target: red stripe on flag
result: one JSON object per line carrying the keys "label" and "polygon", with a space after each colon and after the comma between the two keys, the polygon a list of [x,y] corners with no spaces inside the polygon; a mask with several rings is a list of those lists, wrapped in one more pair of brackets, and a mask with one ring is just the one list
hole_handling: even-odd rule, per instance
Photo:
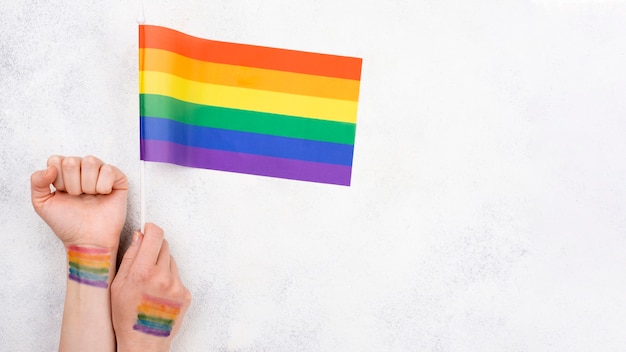
{"label": "red stripe on flag", "polygon": [[356,80],[360,80],[362,59],[350,57],[315,53],[250,45],[215,41],[192,36],[164,27],[148,25],[140,25],[139,32],[139,47],[160,49],[170,51],[191,58],[204,61],[226,64],[252,67],[299,73]]}

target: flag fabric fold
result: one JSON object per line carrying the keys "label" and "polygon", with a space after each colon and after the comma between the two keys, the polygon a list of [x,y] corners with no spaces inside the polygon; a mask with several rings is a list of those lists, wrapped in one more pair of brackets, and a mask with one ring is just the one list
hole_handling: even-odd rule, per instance
{"label": "flag fabric fold", "polygon": [[216,41],[191,36],[165,27],[139,25],[140,132],[142,160],[173,163],[185,166],[299,180],[350,186],[351,179],[362,59],[356,58]]}

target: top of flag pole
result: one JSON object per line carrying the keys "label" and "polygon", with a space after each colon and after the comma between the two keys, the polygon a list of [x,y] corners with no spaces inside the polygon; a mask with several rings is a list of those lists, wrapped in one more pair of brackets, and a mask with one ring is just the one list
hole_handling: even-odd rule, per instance
{"label": "top of flag pole", "polygon": [[145,18],[144,11],[143,0],[139,0],[139,13],[137,19],[137,23],[140,25],[145,24],[146,20]]}

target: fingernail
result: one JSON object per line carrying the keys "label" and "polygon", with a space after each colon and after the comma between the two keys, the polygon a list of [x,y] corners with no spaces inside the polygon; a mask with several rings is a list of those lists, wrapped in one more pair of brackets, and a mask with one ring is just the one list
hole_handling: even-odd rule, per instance
{"label": "fingernail", "polygon": [[132,239],[131,245],[136,245],[139,241],[139,237],[140,233],[137,231],[138,232],[134,232]]}

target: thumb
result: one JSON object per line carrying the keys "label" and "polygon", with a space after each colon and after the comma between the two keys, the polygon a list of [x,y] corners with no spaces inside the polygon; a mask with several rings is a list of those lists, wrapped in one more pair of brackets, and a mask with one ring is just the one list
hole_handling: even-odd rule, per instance
{"label": "thumb", "polygon": [[131,268],[139,249],[143,236],[140,231],[136,231],[133,235],[131,243],[123,257],[118,270],[118,275],[122,275],[122,277],[127,276]]}
{"label": "thumb", "polygon": [[57,178],[58,170],[53,166],[49,166],[47,169],[34,172],[31,176],[31,200],[33,205],[36,209],[40,207],[46,200],[50,198],[53,194],[50,189],[50,185]]}

